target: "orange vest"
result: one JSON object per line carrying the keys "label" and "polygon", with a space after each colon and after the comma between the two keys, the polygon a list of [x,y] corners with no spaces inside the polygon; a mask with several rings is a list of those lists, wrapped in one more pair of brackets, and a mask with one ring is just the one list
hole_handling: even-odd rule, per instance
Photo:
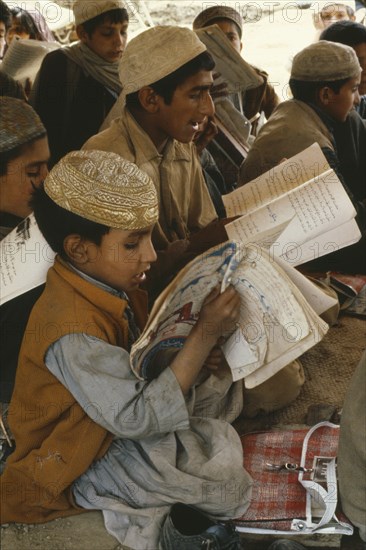
{"label": "orange vest", "polygon": [[[49,270],[45,290],[34,307],[30,316],[20,352],[14,392],[9,410],[9,424],[16,441],[16,448],[9,458],[1,479],[2,523],[14,522],[41,523],[59,517],[84,512],[74,503],[71,490],[72,483],[87,470],[91,463],[104,455],[114,436],[92,420],[84,411],[71,394],[46,367],[44,360],[48,347],[64,335],[82,333],[97,337],[111,344],[127,349],[128,335],[128,322],[123,316],[127,302],[93,285],[68,268],[61,259],[56,258],[55,265]],[[146,321],[146,293],[140,290],[129,294],[131,306],[134,312],[137,325],[142,329]],[[93,417],[93,404],[89,415]]]}

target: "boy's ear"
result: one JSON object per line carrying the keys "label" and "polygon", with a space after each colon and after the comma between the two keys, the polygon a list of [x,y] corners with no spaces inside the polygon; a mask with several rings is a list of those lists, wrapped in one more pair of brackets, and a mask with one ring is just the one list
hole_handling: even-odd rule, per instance
{"label": "boy's ear", "polygon": [[76,234],[69,234],[64,240],[63,244],[65,253],[71,261],[72,263],[83,264],[89,261],[88,253],[88,246],[86,241],[80,235]]}
{"label": "boy's ear", "polygon": [[139,90],[138,95],[140,103],[143,109],[152,114],[154,114],[158,111],[159,107],[159,97],[157,93],[149,86],[145,86]]}
{"label": "boy's ear", "polygon": [[84,29],[83,25],[81,24],[76,27],[76,33],[79,39],[83,42],[87,41],[88,35]]}
{"label": "boy's ear", "polygon": [[332,94],[334,94],[333,90],[326,86],[319,90],[318,95],[319,102],[321,105],[328,106],[332,99]]}

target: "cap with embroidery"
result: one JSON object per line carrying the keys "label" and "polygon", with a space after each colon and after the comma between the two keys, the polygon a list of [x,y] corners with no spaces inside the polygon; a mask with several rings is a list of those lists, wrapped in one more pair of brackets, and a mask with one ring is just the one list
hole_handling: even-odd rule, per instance
{"label": "cap with embroidery", "polygon": [[73,6],[73,10],[75,19],[75,25],[77,26],[106,12],[112,10],[125,8],[125,3],[121,0],[76,0]]}
{"label": "cap with embroidery", "polygon": [[239,31],[240,39],[242,36],[243,24],[243,20],[241,15],[234,9],[228,6],[220,5],[216,5],[208,8],[199,13],[193,22],[193,29],[196,30],[211,25],[214,20],[221,19],[227,19],[233,22],[237,25]]}
{"label": "cap with embroidery", "polygon": [[150,177],[134,164],[115,153],[95,150],[85,150],[70,152],[56,164],[47,176],[44,183],[45,192],[59,206],[86,219],[115,229],[136,230],[147,227],[157,222],[158,218],[158,201],[156,189]]}
{"label": "cap with embroidery", "polygon": [[351,47],[343,44],[321,40],[305,48],[294,56],[291,71],[291,78],[296,80],[312,82],[329,81],[333,81],[358,77],[361,72],[361,68],[355,52]]}
{"label": "cap with embroidery", "polygon": [[6,152],[46,135],[46,130],[39,117],[32,107],[22,100],[5,96],[0,98],[0,117],[1,121],[0,134],[0,152]]}
{"label": "cap with embroidery", "polygon": [[119,72],[123,88],[122,93],[123,97],[155,82],[169,75],[206,50],[206,46],[200,41],[195,32],[187,28],[172,26],[157,26],[144,31],[129,42],[123,54],[120,64]]}

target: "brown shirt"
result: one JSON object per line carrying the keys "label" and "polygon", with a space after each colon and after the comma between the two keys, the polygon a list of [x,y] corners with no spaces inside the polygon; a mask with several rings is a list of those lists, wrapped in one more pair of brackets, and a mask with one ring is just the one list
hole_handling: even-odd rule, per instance
{"label": "brown shirt", "polygon": [[158,250],[164,250],[168,244],[180,239],[187,239],[191,233],[205,227],[217,217],[202,172],[201,166],[192,143],[184,144],[173,139],[169,139],[163,153],[159,153],[150,138],[125,107],[122,116],[114,120],[109,128],[91,138],[84,144],[83,149],[95,149],[114,152],[133,162],[151,177],[158,191],[160,215],[158,225],[153,236],[154,247]]}
{"label": "brown shirt", "polygon": [[333,150],[332,137],[327,127],[314,110],[304,102],[292,99],[278,105],[268,121],[261,129],[240,169],[239,178],[239,186],[252,180],[274,167],[284,158],[290,158],[317,141],[321,148],[326,147]]}

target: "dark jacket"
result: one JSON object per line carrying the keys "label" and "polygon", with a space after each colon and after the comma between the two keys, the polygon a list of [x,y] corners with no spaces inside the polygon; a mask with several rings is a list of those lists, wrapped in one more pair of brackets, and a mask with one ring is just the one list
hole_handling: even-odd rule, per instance
{"label": "dark jacket", "polygon": [[32,104],[39,115],[47,130],[51,155],[51,167],[69,151],[80,149],[87,139],[98,132],[101,125],[114,103],[116,99],[104,86],[91,77],[85,75],[80,67],[66,56],[60,49],[48,54],[43,61],[40,71],[37,77],[36,93],[32,100]]}

